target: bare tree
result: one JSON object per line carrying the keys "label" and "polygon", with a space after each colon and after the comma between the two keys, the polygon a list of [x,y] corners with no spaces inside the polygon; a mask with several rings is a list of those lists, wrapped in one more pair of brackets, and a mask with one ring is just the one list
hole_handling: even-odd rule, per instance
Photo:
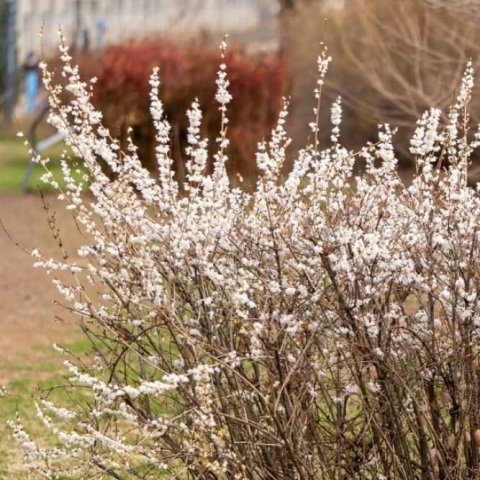
{"label": "bare tree", "polygon": [[435,8],[446,8],[450,10],[456,10],[462,13],[474,13],[478,14],[480,7],[480,2],[477,0],[424,0],[427,4]]}
{"label": "bare tree", "polygon": [[[302,72],[296,76],[293,96],[297,106],[296,121],[304,124],[307,111],[302,107],[308,103],[314,71],[309,79],[305,74],[304,65],[312,64],[312,45],[326,38],[335,59],[326,93],[332,98],[341,95],[346,106],[350,111],[351,124],[346,126],[346,135],[352,147],[356,146],[358,136],[375,138],[376,124],[387,121],[400,130],[396,138],[402,151],[406,152],[408,145],[407,140],[419,115],[430,106],[445,108],[454,96],[461,75],[469,58],[477,65],[480,55],[480,32],[477,27],[480,16],[480,2],[476,0],[401,0],[350,0],[346,9],[315,8],[311,5],[299,7],[290,20],[290,57],[294,71]],[[480,109],[474,105],[472,114],[475,119],[479,119]],[[350,127],[356,131],[350,136]]]}

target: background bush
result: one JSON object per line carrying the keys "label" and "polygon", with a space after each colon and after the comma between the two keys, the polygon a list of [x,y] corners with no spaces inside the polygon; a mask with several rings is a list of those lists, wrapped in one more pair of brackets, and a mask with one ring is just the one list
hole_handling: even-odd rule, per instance
{"label": "background bush", "polygon": [[[184,154],[187,125],[186,112],[193,100],[197,97],[204,114],[202,132],[209,140],[211,153],[216,147],[215,141],[220,123],[220,113],[215,102],[215,77],[219,62],[218,47],[205,44],[178,45],[166,40],[152,40],[138,43],[110,47],[98,58],[87,57],[79,59],[82,73],[86,76],[96,76],[94,104],[102,110],[105,123],[114,134],[124,139],[127,128],[132,127],[135,141],[139,147],[142,160],[151,170],[155,170],[154,131],[149,110],[149,77],[154,66],[159,66],[161,82],[160,90],[165,106],[165,112],[172,128],[171,148],[174,156],[177,178],[182,182],[184,178]],[[253,177],[256,172],[254,157],[257,142],[267,137],[277,118],[288,84],[287,70],[281,58],[275,54],[246,55],[240,48],[231,48],[226,55],[231,93],[238,101],[233,103],[229,111],[229,132],[231,161],[228,168],[231,174],[238,173],[246,178]]]}

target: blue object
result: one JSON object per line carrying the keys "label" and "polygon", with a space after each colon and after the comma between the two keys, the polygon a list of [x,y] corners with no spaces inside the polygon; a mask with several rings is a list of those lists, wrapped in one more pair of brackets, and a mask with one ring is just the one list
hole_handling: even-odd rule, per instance
{"label": "blue object", "polygon": [[96,28],[97,26],[97,34],[96,38],[97,48],[98,50],[102,50],[104,48],[105,44],[106,22],[106,18],[102,16],[97,19]]}
{"label": "blue object", "polygon": [[39,89],[39,73],[38,69],[34,68],[28,68],[25,73],[25,84],[26,104],[27,110],[30,114],[35,111],[37,106],[37,97]]}

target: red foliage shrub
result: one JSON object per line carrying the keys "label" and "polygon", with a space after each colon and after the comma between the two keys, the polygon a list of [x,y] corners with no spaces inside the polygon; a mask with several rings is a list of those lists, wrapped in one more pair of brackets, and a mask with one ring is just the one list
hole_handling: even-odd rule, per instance
{"label": "red foliage shrub", "polygon": [[[157,65],[160,69],[161,86],[160,91],[167,118],[172,124],[172,148],[178,180],[183,180],[183,158],[187,125],[186,112],[193,100],[198,97],[204,115],[203,134],[208,137],[211,151],[216,148],[215,139],[218,133],[220,122],[220,115],[215,98],[215,77],[220,61],[219,48],[203,45],[178,46],[166,40],[142,42],[110,47],[103,52],[100,57],[84,57],[79,59],[81,70],[84,74],[97,77],[94,101],[104,113],[104,121],[114,135],[124,139],[127,128],[131,127],[143,161],[150,169],[155,170],[154,150],[155,146],[154,133],[149,111],[149,77],[153,67]],[[269,54],[249,56],[237,48],[230,48],[226,55],[231,92],[234,98],[228,113],[230,121],[228,135],[231,141],[229,149],[230,161],[228,167],[230,174],[238,173],[245,178],[253,179],[256,169],[254,160],[256,143],[268,135],[277,118],[287,86],[286,68],[279,55]]]}

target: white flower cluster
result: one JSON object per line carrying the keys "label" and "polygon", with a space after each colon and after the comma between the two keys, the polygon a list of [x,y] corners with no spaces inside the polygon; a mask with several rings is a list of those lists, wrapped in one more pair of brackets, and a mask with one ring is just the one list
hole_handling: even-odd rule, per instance
{"label": "white flower cluster", "polygon": [[[159,72],[152,73],[151,113],[157,132],[157,179],[143,168],[132,141],[124,152],[101,123],[101,115],[91,106],[91,87],[82,81],[65,48],[61,47],[68,87],[56,86],[44,65],[45,84],[50,94],[51,123],[60,130],[85,169],[90,196],[72,178],[67,160],[63,165],[67,189],[59,193],[89,240],[81,249],[78,265],[45,258],[35,249],[36,265],[52,272],[69,270],[75,280],[71,286],[57,279],[56,286],[80,316],[96,350],[94,362],[67,363],[73,383],[89,390],[88,409],[68,410],[43,401],[38,413],[59,444],[50,450],[40,449],[18,424],[11,424],[31,469],[45,478],[107,476],[114,478],[199,478],[203,479],[472,478],[479,462],[474,432],[478,431],[480,316],[480,197],[468,184],[467,171],[478,134],[470,140],[467,108],[473,84],[472,68],[469,64],[457,101],[444,124],[439,110],[429,110],[420,120],[410,146],[418,172],[409,187],[400,182],[392,140],[394,133],[388,125],[380,126],[379,141],[353,153],[341,146],[341,101],[332,105],[332,144],[319,151],[317,142],[298,152],[289,174],[283,175],[290,140],[284,128],[289,105],[285,104],[270,140],[261,144],[256,158],[261,174],[252,193],[231,187],[226,172],[228,81],[222,59],[216,87],[222,118],[213,174],[207,174],[207,140],[200,135],[202,113],[196,100],[189,111],[186,183],[180,189],[172,173],[173,160],[169,147],[170,129],[158,96]],[[319,60],[318,98],[331,59],[324,50]],[[364,172],[355,177],[354,168],[359,162]],[[101,168],[99,160],[109,167],[111,177]]]}

